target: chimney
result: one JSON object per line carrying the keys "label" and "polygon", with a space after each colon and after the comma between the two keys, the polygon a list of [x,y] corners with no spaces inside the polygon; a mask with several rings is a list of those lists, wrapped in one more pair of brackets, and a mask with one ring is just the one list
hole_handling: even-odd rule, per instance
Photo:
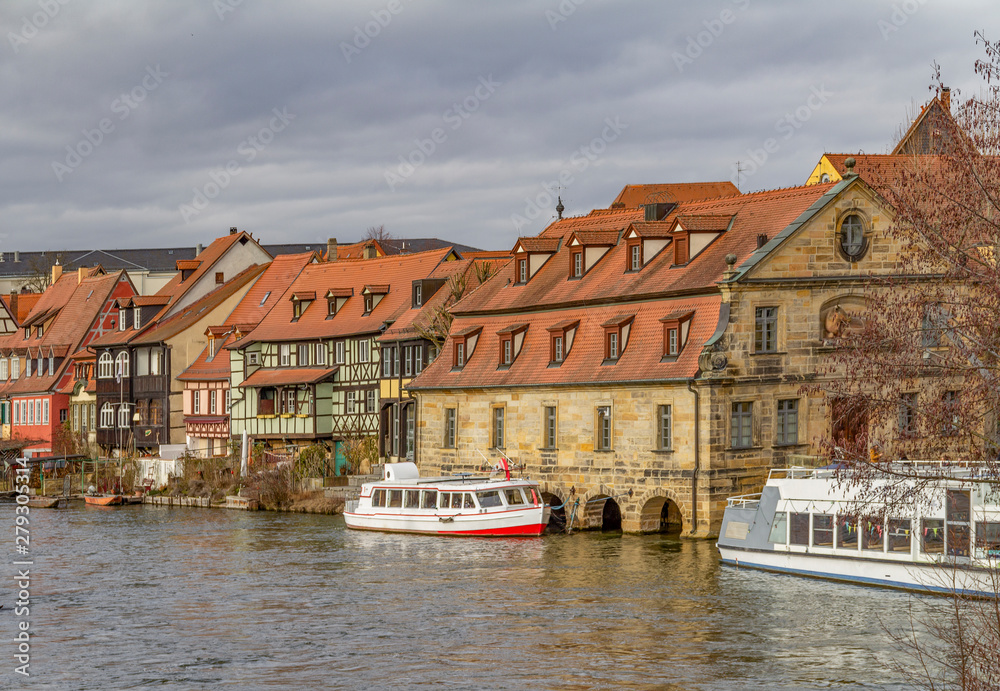
{"label": "chimney", "polygon": [[951,112],[950,95],[951,87],[942,86],[939,98],[939,100],[946,111],[950,113]]}
{"label": "chimney", "polygon": [[364,259],[372,259],[377,257],[377,253],[375,245],[373,242],[370,242],[365,245],[364,252]]}
{"label": "chimney", "polygon": [[338,243],[336,238],[329,238],[327,242],[327,261],[332,262],[337,261],[337,255]]}
{"label": "chimney", "polygon": [[757,249],[761,248],[768,242],[768,238],[766,234],[761,233],[757,235]]}
{"label": "chimney", "polygon": [[11,290],[9,300],[11,315],[15,321],[17,320],[18,310],[17,312],[18,304],[18,292],[14,290]]}
{"label": "chimney", "polygon": [[57,259],[55,264],[51,268],[51,283],[54,284],[58,281],[62,274],[63,270],[61,264],[59,264]]}
{"label": "chimney", "polygon": [[199,242],[196,246],[195,251],[195,257],[199,256],[202,253],[203,249],[203,245]]}
{"label": "chimney", "polygon": [[14,251],[14,261],[16,262],[20,262],[19,253],[19,251]]}
{"label": "chimney", "polygon": [[238,230],[238,228],[236,227],[230,227],[230,235],[234,235],[237,234]]}
{"label": "chimney", "polygon": [[82,283],[82,282],[86,276],[86,271],[85,267],[82,267],[78,268],[78,285]]}

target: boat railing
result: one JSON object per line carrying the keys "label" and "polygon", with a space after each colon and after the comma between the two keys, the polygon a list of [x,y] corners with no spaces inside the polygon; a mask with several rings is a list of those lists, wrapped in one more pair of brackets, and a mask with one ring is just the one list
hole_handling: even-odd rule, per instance
{"label": "boat railing", "polygon": [[728,498],[728,507],[740,508],[756,509],[759,503],[761,497],[761,493],[752,493]]}

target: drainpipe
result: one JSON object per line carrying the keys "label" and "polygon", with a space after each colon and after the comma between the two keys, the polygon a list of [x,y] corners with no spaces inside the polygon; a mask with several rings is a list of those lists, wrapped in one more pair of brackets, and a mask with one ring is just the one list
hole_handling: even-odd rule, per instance
{"label": "drainpipe", "polygon": [[695,410],[694,425],[694,470],[692,480],[692,497],[691,502],[692,512],[692,535],[697,531],[698,507],[698,476],[700,472],[700,425],[699,421],[700,415],[700,400],[698,391],[692,387],[693,380],[689,380],[687,386],[688,390],[694,395],[694,406]]}

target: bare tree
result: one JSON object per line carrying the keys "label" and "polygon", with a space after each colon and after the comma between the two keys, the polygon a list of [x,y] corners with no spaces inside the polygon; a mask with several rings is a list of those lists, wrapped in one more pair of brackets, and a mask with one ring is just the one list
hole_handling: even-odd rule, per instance
{"label": "bare tree", "polygon": [[370,226],[367,228],[363,237],[364,240],[374,240],[382,244],[393,240],[396,238],[386,229],[383,223],[377,226]]}

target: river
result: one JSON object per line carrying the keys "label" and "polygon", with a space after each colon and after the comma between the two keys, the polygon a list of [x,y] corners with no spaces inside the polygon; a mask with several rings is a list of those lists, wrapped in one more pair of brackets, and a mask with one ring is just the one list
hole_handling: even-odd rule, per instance
{"label": "river", "polygon": [[[273,689],[408,689],[412,688],[497,689],[804,689],[903,688],[884,660],[889,647],[879,621],[901,626],[911,601],[919,611],[927,601],[907,594],[741,570],[720,565],[713,543],[652,536],[583,533],[531,539],[453,539],[347,531],[340,517],[143,506],[103,509],[76,503],[66,510],[31,510],[30,615],[14,615],[14,549],[13,504],[0,505],[8,523],[4,586],[0,586],[2,633],[0,687],[60,689],[204,688]],[[15,674],[15,630],[20,621],[30,621],[30,678]]]}

